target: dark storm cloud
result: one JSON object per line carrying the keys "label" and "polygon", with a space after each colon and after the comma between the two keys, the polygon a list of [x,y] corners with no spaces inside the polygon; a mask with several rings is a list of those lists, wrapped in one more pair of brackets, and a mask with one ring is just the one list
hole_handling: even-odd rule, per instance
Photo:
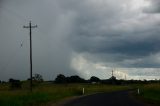
{"label": "dark storm cloud", "polygon": [[[127,12],[124,11],[121,3],[118,5],[110,1],[109,0],[106,4],[107,5],[109,1],[109,3],[112,7],[108,6],[104,7],[106,11],[101,10],[97,13],[99,9],[99,7],[94,8],[88,4],[89,5],[83,5],[83,9],[74,10],[78,13],[78,15],[77,22],[75,26],[74,32],[70,39],[71,44],[75,51],[79,53],[88,53],[94,55],[93,57],[100,61],[109,62],[113,62],[118,64],[114,66],[123,67],[159,67],[158,63],[152,61],[152,58],[148,59],[148,61],[146,64],[146,58],[150,57],[151,54],[156,54],[160,52],[159,45],[160,39],[159,32],[160,34],[159,28],[160,30],[160,22],[157,17],[156,20],[152,19],[152,16],[137,17],[141,14],[143,14],[143,9],[137,13],[129,10],[127,10]],[[132,63],[125,63],[126,60],[133,60],[136,62]],[[137,61],[136,59],[142,59],[141,61]],[[130,12],[134,12],[131,15]],[[100,59],[95,58],[100,57]],[[95,59],[90,59],[93,60]]]}
{"label": "dark storm cloud", "polygon": [[[60,73],[67,75],[77,74],[77,69],[84,69],[79,71],[80,75],[85,75],[87,70],[90,76],[94,73],[98,75],[98,71],[96,71],[97,64],[102,64],[106,67],[141,68],[158,68],[160,65],[160,59],[158,58],[160,55],[160,35],[159,37],[160,29],[160,17],[156,14],[147,14],[152,12],[154,13],[159,11],[159,1],[157,0],[153,1],[150,6],[144,7],[142,6],[147,2],[143,0],[75,0],[5,0],[1,0],[0,9],[0,33],[1,31],[0,40],[0,50],[2,51],[0,55],[1,60],[0,62],[1,67],[7,67],[5,70],[1,68],[1,72],[3,73],[2,80],[10,77],[27,78],[29,67],[29,53],[28,55],[29,45],[28,30],[22,28],[23,25],[27,25],[30,20],[35,24],[38,24],[38,28],[33,30],[33,67],[34,73],[42,73],[45,79],[51,79]],[[19,47],[21,43],[23,43],[23,47]],[[87,66],[80,66],[85,63]],[[70,66],[75,65],[74,69]],[[92,70],[95,70],[93,73]]]}
{"label": "dark storm cloud", "polygon": [[[73,38],[74,47],[78,52],[82,52],[99,53],[113,53],[113,54],[117,53],[132,56],[134,56],[134,58],[142,56],[147,56],[151,54],[152,53],[156,53],[160,51],[159,46],[160,46],[159,42],[160,40],[159,36],[157,36],[150,38],[150,37],[144,40],[136,41],[137,40],[136,39],[140,39],[138,37],[133,40],[134,39],[123,39],[119,38],[113,39],[109,37],[102,37],[99,41],[97,37],[96,41],[93,36],[93,38],[91,38],[86,36],[82,36],[82,37]],[[154,36],[153,33],[152,36]],[[156,34],[158,35],[158,33]]]}
{"label": "dark storm cloud", "polygon": [[150,6],[145,8],[144,11],[144,12],[149,13],[160,13],[160,1],[158,0],[147,0],[151,3]]}

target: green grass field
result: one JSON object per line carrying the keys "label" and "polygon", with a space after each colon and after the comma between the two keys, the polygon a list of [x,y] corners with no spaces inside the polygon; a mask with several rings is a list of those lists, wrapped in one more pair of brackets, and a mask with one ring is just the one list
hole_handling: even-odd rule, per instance
{"label": "green grass field", "polygon": [[145,101],[153,104],[160,104],[160,84],[148,84],[144,85],[140,85],[139,87],[140,89],[140,95],[137,96],[139,97]]}
{"label": "green grass field", "polygon": [[28,90],[29,88],[29,84],[25,82],[23,82],[23,84],[22,89],[16,90],[10,90],[9,84],[0,84],[0,106],[28,106],[33,105],[37,106],[41,105],[41,106],[45,105],[49,103],[53,103],[58,102],[65,98],[82,95],[82,89],[85,88],[85,94],[90,94],[100,92],[111,92],[115,91],[124,90],[132,88],[139,87],[140,89],[140,95],[137,96],[144,99],[144,100],[152,102],[156,104],[159,103],[160,99],[160,84],[155,84],[139,85],[135,86],[131,85],[127,86],[107,85],[103,84],[58,84],[46,83],[41,83],[34,85],[33,91],[32,93]]}
{"label": "green grass field", "polygon": [[27,84],[23,84],[23,85],[22,89],[18,90],[10,90],[8,84],[2,85],[0,85],[0,106],[20,106],[37,105],[44,105],[50,102],[53,103],[54,103],[68,97],[82,95],[82,89],[85,88],[85,94],[90,94],[98,92],[110,92],[120,90],[128,89],[128,86],[114,86],[110,85],[94,84],[58,84],[40,83],[42,84],[37,84],[34,88],[32,93],[28,91],[27,86]]}

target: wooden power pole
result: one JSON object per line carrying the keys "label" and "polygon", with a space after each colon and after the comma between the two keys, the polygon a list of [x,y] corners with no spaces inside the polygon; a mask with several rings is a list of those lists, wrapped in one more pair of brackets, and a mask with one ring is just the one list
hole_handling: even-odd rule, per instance
{"label": "wooden power pole", "polygon": [[23,26],[23,28],[28,28],[30,32],[30,90],[32,93],[32,28],[37,28],[37,25],[32,26],[31,20],[29,23],[29,26]]}

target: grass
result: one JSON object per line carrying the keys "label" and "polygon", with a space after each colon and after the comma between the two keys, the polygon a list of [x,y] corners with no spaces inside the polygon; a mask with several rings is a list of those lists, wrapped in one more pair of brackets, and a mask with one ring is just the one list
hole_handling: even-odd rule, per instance
{"label": "grass", "polygon": [[33,92],[32,93],[27,89],[29,89],[29,85],[28,82],[23,82],[22,85],[22,89],[16,90],[10,90],[9,84],[0,84],[0,106],[37,106],[41,105],[41,106],[45,105],[49,103],[54,103],[59,101],[65,98],[82,95],[82,89],[85,88],[85,94],[91,94],[99,92],[110,92],[124,90],[137,87],[140,88],[140,95],[137,95],[138,98],[141,98],[146,101],[150,103],[156,104],[160,104],[160,84],[154,84],[138,85],[120,86],[114,85],[96,84],[55,84],[44,82],[46,83],[40,83],[34,84]]}
{"label": "grass", "polygon": [[147,85],[142,85],[138,86],[140,89],[140,95],[137,95],[138,98],[142,99],[146,102],[153,104],[160,104],[160,84],[145,84]]}
{"label": "grass", "polygon": [[82,89],[85,88],[85,94],[90,94],[98,92],[110,92],[120,90],[128,89],[130,87],[126,86],[115,86],[111,85],[95,84],[94,85],[90,84],[57,84],[45,83],[37,84],[34,88],[32,93],[28,91],[27,87],[27,83],[23,83],[23,85],[22,89],[18,90],[10,90],[8,84],[2,85],[0,85],[0,106],[22,106],[39,105],[44,105],[50,102],[54,102],[53,103],[61,100],[67,97],[82,95]]}

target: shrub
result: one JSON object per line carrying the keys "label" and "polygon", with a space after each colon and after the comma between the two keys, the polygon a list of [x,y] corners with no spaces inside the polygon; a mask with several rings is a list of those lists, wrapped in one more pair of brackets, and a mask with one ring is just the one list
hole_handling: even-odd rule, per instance
{"label": "shrub", "polygon": [[20,80],[16,80],[11,78],[10,80],[9,78],[9,83],[11,84],[10,87],[13,91],[13,89],[18,89],[22,88],[22,84],[21,84]]}

